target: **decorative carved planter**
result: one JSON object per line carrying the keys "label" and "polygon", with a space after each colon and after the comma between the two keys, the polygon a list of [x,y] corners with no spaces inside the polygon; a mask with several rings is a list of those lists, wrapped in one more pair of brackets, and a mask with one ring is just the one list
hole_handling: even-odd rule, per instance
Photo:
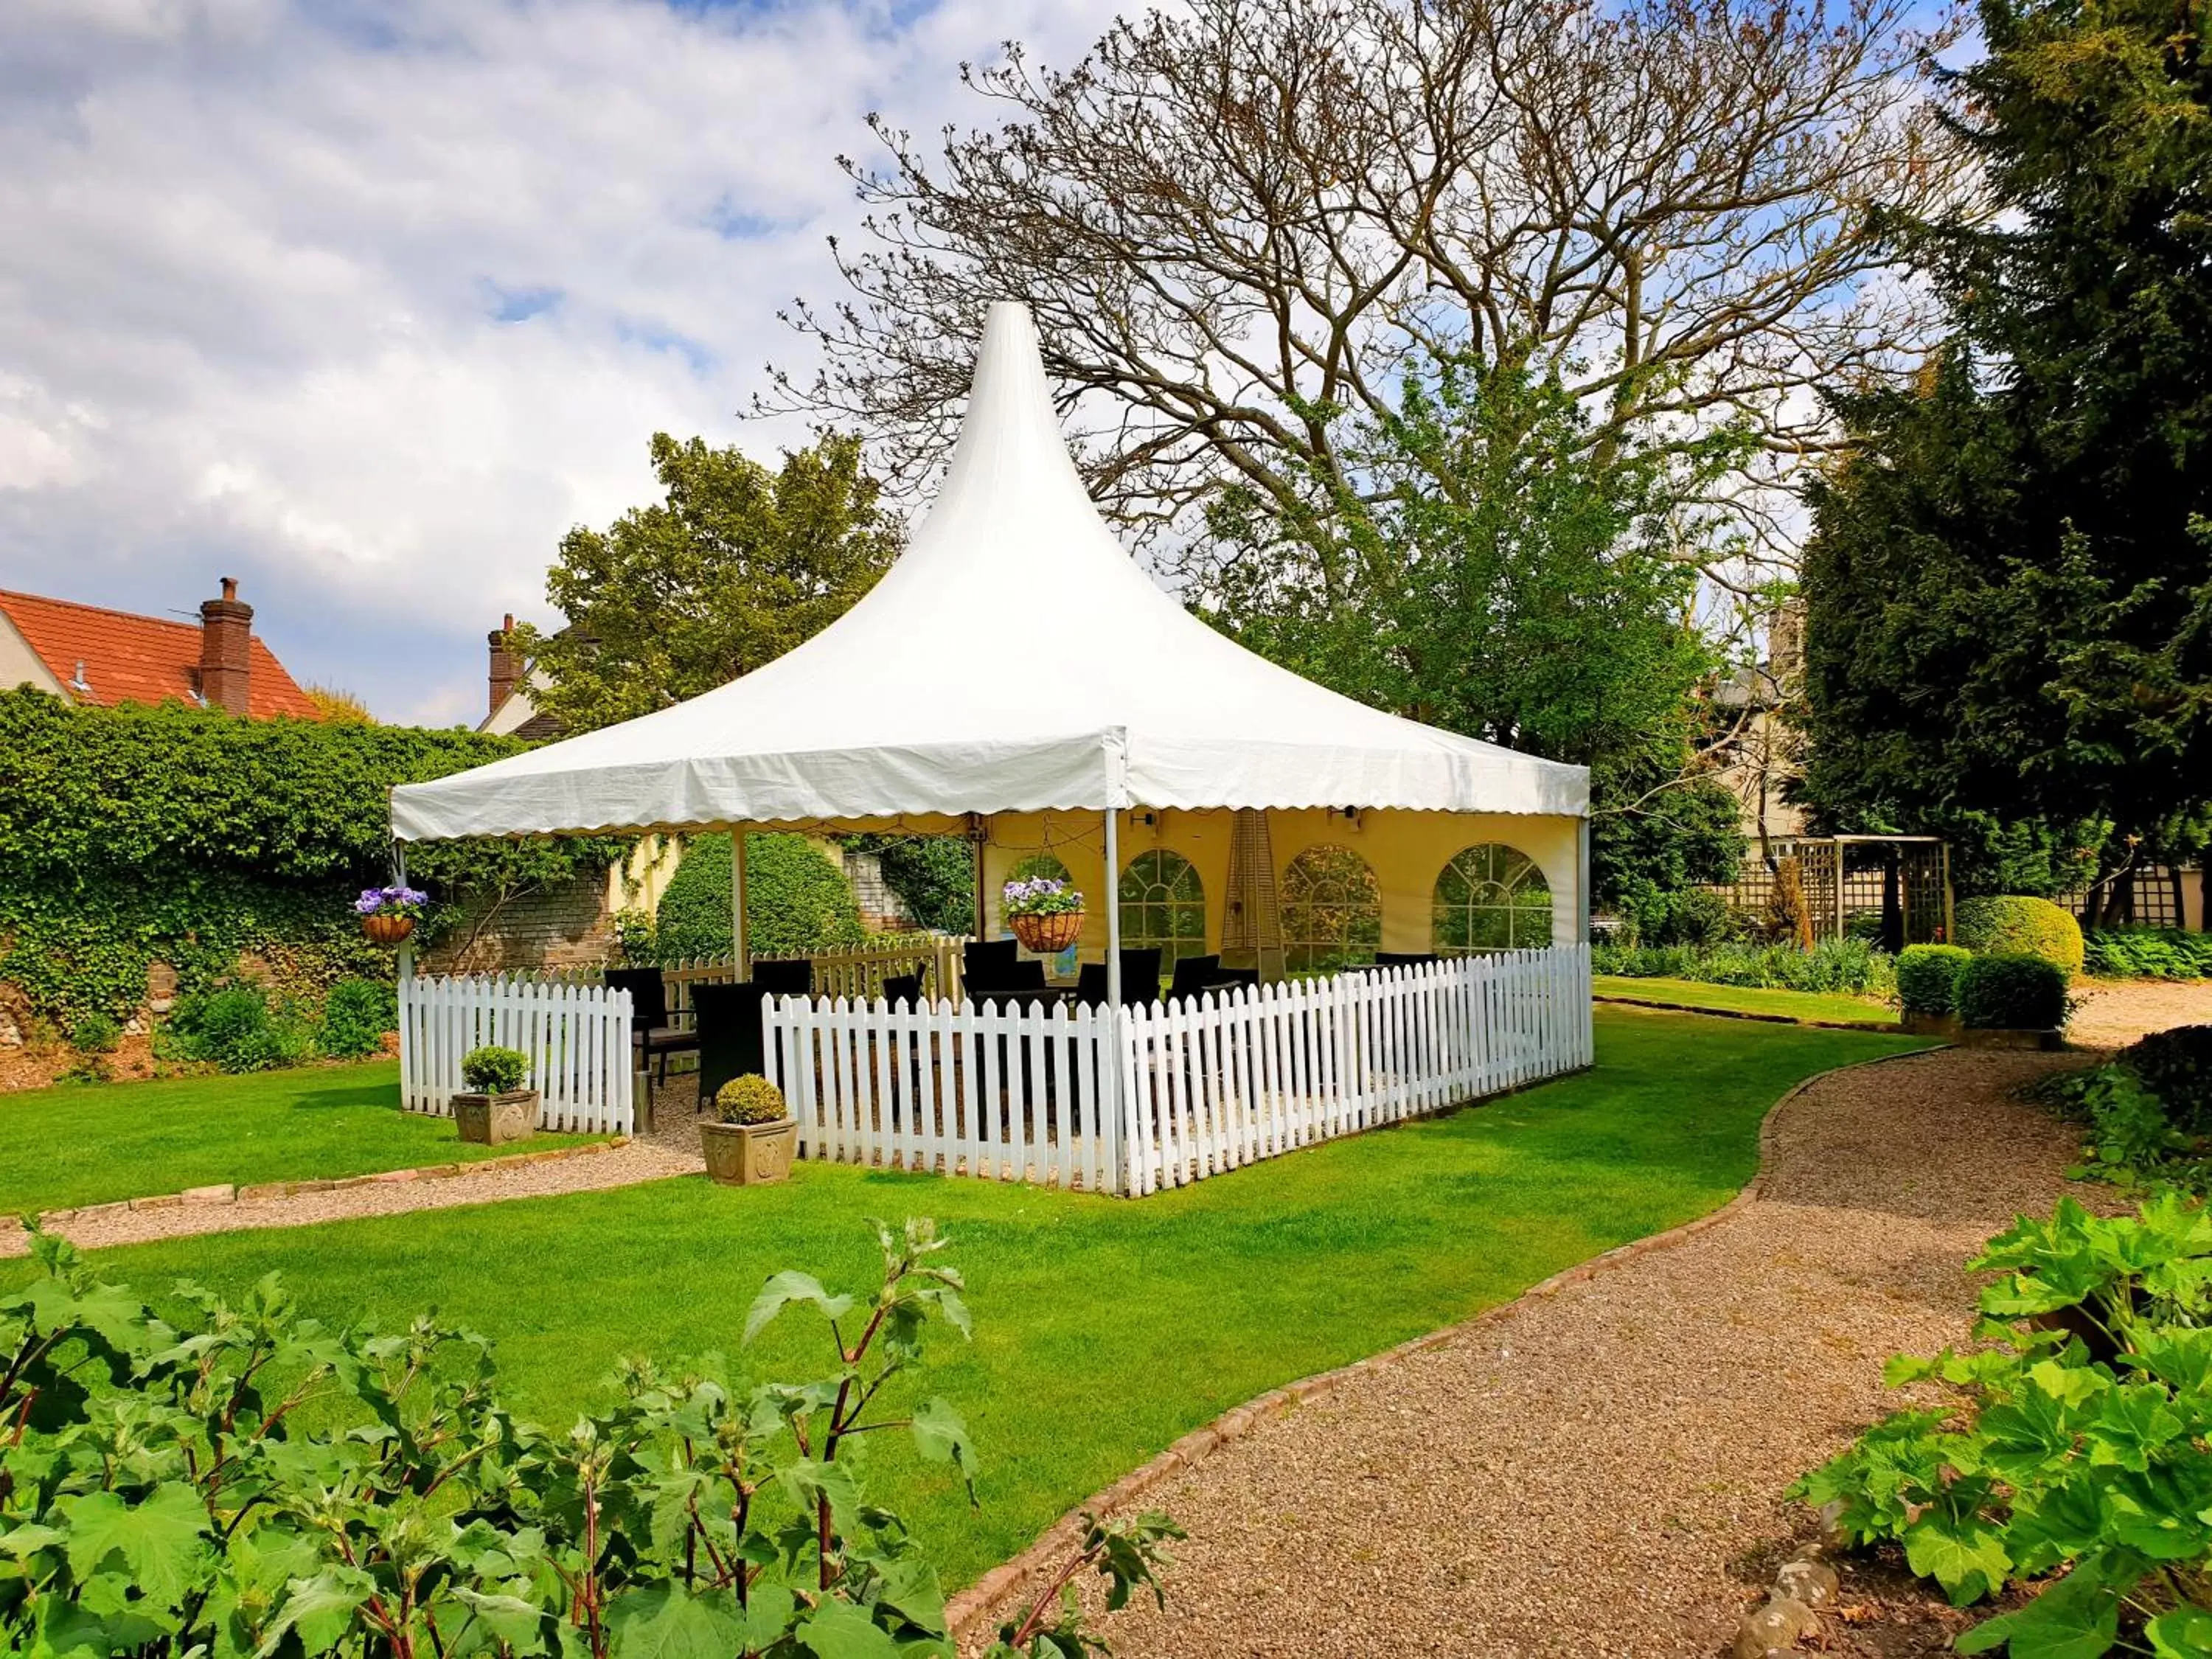
{"label": "decorative carved planter", "polygon": [[363,932],[368,938],[380,945],[395,945],[404,942],[411,933],[414,925],[414,917],[379,913],[363,915],[361,920]]}
{"label": "decorative carved planter", "polygon": [[796,1121],[789,1117],[767,1124],[702,1122],[702,1150],[709,1176],[719,1184],[737,1185],[767,1184],[783,1181],[790,1172],[796,1144]]}
{"label": "decorative carved planter", "polygon": [[540,1097],[537,1090],[520,1090],[499,1094],[458,1093],[452,1097],[452,1107],[461,1141],[497,1146],[534,1137]]}
{"label": "decorative carved planter", "polygon": [[1006,919],[1011,931],[1024,947],[1040,955],[1056,954],[1078,942],[1086,918],[1082,911],[1046,915],[1016,915]]}

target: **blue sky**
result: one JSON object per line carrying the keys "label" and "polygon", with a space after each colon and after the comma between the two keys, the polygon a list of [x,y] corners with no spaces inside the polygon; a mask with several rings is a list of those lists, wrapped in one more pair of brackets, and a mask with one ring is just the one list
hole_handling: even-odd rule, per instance
{"label": "blue sky", "polygon": [[942,4],[664,5],[651,0],[358,3],[348,0],[9,0],[0,16],[0,585],[151,612],[191,612],[223,574],[240,577],[260,630],[299,678],[354,690],[386,719],[472,722],[483,710],[483,635],[505,611],[544,620],[543,570],[568,526],[603,522],[652,493],[644,444],[656,428],[740,443],[766,457],[801,434],[738,419],[768,362],[805,363],[774,313],[794,295],[835,296],[823,239],[858,217],[833,157],[866,150],[863,113],[878,108],[920,133],[987,114],[958,90],[955,67],[1021,37],[1049,62],[1070,63],[1111,15],[1109,0],[943,0]]}

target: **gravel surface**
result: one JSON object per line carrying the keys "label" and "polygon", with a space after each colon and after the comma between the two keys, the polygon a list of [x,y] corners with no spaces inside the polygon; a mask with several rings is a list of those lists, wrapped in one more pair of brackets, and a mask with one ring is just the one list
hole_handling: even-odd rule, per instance
{"label": "gravel surface", "polygon": [[2068,1041],[2083,1048],[2118,1048],[2131,1042],[2148,1032],[2184,1024],[2212,1024],[2212,981],[2085,981],[2076,987],[2077,1009],[2068,1027]]}
{"label": "gravel surface", "polygon": [[[2074,1137],[2010,1092],[2039,1071],[2080,1058],[1953,1050],[1836,1074],[1814,1085],[1778,1117],[1761,1198],[1723,1224],[1559,1291],[1255,1428],[1146,1498],[1186,1526],[1164,1614],[1146,1607],[1113,1618],[1107,1632],[1121,1656],[1712,1656],[1724,1652],[1738,1615],[1764,1593],[1755,1572],[1806,1520],[1780,1494],[1893,1404],[1880,1383],[1885,1357],[1966,1339],[1974,1287],[1960,1264],[2018,1211],[2046,1209],[2062,1192]],[[2087,1201],[2110,1206],[2108,1189],[2076,1189]]]}
{"label": "gravel surface", "polygon": [[[302,1226],[332,1221],[617,1187],[697,1172],[704,1168],[693,1112],[696,1085],[690,1079],[673,1079],[658,1096],[657,1127],[623,1146],[537,1163],[465,1166],[459,1175],[399,1180],[405,1171],[362,1185],[246,1202],[195,1205],[107,1214],[58,1223],[52,1230],[83,1247],[95,1248],[246,1229]],[[0,1258],[27,1254],[28,1236],[12,1227],[0,1231]]]}

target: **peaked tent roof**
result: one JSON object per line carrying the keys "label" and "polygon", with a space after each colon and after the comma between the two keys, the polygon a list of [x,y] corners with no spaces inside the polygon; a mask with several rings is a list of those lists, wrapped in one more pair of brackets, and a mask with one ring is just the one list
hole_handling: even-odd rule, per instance
{"label": "peaked tent roof", "polygon": [[1392,717],[1310,682],[1241,647],[1187,612],[1145,574],[1099,519],[1066,451],[1027,307],[1004,302],[992,307],[960,436],[934,505],[896,564],[858,605],[823,632],[750,675],[678,706],[443,779],[394,789],[393,833],[404,840],[1054,809],[1357,806],[1582,816],[1588,809],[1587,772]]}

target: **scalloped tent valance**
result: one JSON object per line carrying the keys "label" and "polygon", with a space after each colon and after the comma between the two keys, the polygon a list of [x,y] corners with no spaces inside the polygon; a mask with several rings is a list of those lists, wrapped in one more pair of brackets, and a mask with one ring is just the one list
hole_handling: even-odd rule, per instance
{"label": "scalloped tent valance", "polygon": [[1141,571],[1097,515],[1065,447],[1027,307],[1004,302],[992,307],[961,434],[937,499],[902,556],[871,592],[832,627],[761,670],[683,704],[460,774],[393,791],[392,831],[399,840],[659,830],[1079,808],[1357,807],[1586,817],[1588,773],[1372,710],[1247,651],[1191,616]]}

